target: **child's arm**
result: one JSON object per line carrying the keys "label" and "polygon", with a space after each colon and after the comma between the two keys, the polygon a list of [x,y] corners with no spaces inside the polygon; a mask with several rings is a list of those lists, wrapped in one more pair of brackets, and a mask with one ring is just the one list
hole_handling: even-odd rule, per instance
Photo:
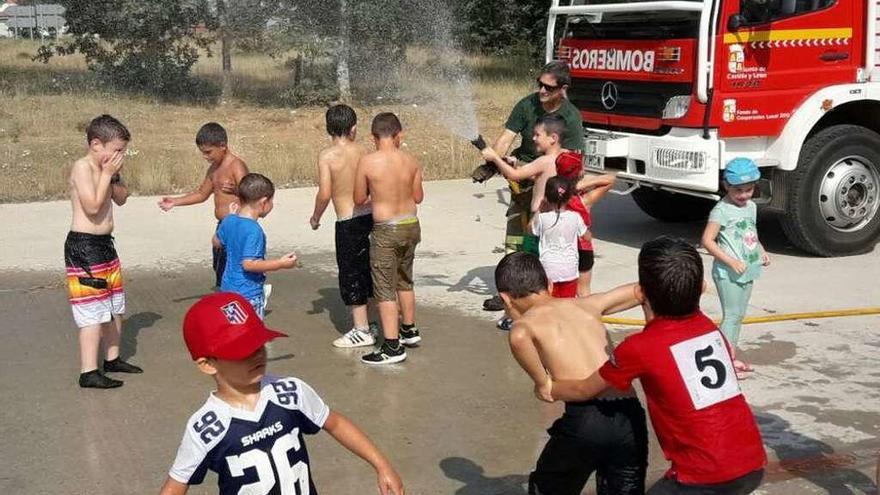
{"label": "child's arm", "polygon": [[370,464],[375,470],[377,474],[377,481],[381,495],[404,495],[404,488],[401,479],[388,460],[368,437],[353,423],[341,414],[331,411],[322,428],[329,433],[338,442],[347,449]]}
{"label": "child's arm", "polygon": [[569,380],[553,381],[550,387],[550,394],[552,400],[575,401],[583,401],[591,399],[606,389],[609,385],[602,377],[598,370],[584,380]]}
{"label": "child's arm", "polygon": [[717,244],[716,239],[720,231],[720,224],[715,222],[709,221],[706,226],[702,235],[701,243],[710,254],[717,259],[727,265],[737,273],[741,274],[746,271],[746,266],[744,262],[729,255]]}
{"label": "child's arm", "polygon": [[317,230],[320,226],[320,220],[331,200],[332,196],[332,183],[329,164],[325,151],[319,155],[318,162],[318,189],[316,195],[313,213],[309,220],[309,222],[313,230]]}
{"label": "child's arm", "polygon": [[161,490],[159,495],[185,495],[188,489],[188,485],[179,482],[168,476]]}
{"label": "child's arm", "polygon": [[638,291],[638,283],[632,283],[623,285],[606,292],[592,294],[588,297],[578,300],[578,303],[588,307],[602,315],[612,314],[630,309],[639,305],[643,302]]}
{"label": "child's arm", "polygon": [[413,191],[413,199],[416,204],[420,204],[424,199],[424,192],[422,182],[422,173],[421,168],[416,162],[416,171],[414,175],[412,191]]}
{"label": "child's arm", "polygon": [[494,149],[487,147],[482,151],[482,155],[485,160],[493,162],[506,179],[517,181],[534,178],[542,172],[541,167],[541,158],[527,164],[521,167],[515,168],[509,164],[502,158],[498,154]]}
{"label": "child's arm", "polygon": [[211,195],[213,191],[213,186],[209,174],[201,184],[198,189],[182,196],[174,197],[163,197],[158,203],[160,208],[164,211],[168,211],[177,206],[186,206],[201,203],[207,200]]}
{"label": "child's arm", "polygon": [[766,251],[762,243],[758,243],[759,246],[762,264],[765,267],[770,265],[771,261],[769,254]]}
{"label": "child's arm", "polygon": [[511,329],[509,337],[509,344],[514,357],[521,367],[531,378],[535,385],[535,393],[539,398],[544,397],[549,398],[549,392],[546,388],[550,383],[548,374],[544,367],[532,337],[529,327],[525,324],[521,322],[515,322]]}
{"label": "child's arm", "polygon": [[353,195],[353,200],[356,205],[364,205],[369,199],[368,180],[367,182],[366,170],[367,164],[365,158],[367,157],[362,157],[359,161],[357,167]]}
{"label": "child's arm", "polygon": [[283,269],[287,269],[295,267],[297,263],[297,256],[293,253],[289,253],[277,259],[270,260],[248,259],[242,261],[242,268],[246,271],[256,273],[264,273]]}
{"label": "child's arm", "polygon": [[112,177],[122,168],[123,153],[115,153],[110,159],[101,164],[101,172],[96,185],[93,181],[92,171],[88,163],[83,160],[77,161],[72,168],[71,182],[83,210],[88,216],[94,216],[99,212],[110,190]]}
{"label": "child's arm", "polygon": [[588,175],[583,178],[577,183],[576,188],[579,191],[587,191],[580,196],[585,206],[589,207],[595,204],[606,194],[610,191],[614,184],[616,179],[613,174],[606,174],[597,176]]}

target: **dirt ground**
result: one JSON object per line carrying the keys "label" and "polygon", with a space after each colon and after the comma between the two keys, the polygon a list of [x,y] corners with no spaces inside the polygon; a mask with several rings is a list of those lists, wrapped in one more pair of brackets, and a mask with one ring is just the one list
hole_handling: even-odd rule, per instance
{"label": "dirt ground", "polygon": [[[350,416],[384,449],[400,471],[410,494],[525,495],[524,483],[547,437],[544,430],[561,412],[560,404],[541,404],[532,397],[530,382],[510,356],[505,335],[492,326],[492,314],[478,310],[481,300],[493,291],[492,273],[501,239],[504,195],[501,181],[478,187],[462,181],[428,183],[421,215],[424,232],[415,270],[424,342],[401,364],[379,369],[362,366],[356,359],[363,351],[333,349],[328,343],[348,327],[348,317],[336,291],[332,251],[332,217],[315,233],[306,226],[314,189],[279,190],[275,210],[265,223],[271,253],[294,248],[303,256],[304,268],[275,275],[268,324],[291,335],[272,344],[270,372],[295,375],[311,383],[333,408]],[[0,494],[143,494],[157,491],[174,456],[186,418],[201,405],[213,383],[194,368],[183,344],[180,329],[183,312],[212,285],[207,239],[213,227],[208,209],[199,207],[159,214],[154,198],[134,198],[117,214],[117,239],[125,271],[129,303],[123,352],[147,372],[127,378],[125,386],[115,391],[86,391],[76,388],[77,341],[61,281],[61,245],[69,215],[66,202],[0,205],[0,222],[9,227],[0,244],[0,392],[0,430],[6,448],[0,450]],[[758,419],[770,461],[761,494],[876,494],[873,478],[880,447],[880,374],[876,369],[878,316],[841,319],[810,320],[746,327],[741,346],[758,371],[741,385]],[[833,260],[806,257],[791,248],[769,221],[761,220],[761,236],[774,262],[756,287],[750,314],[759,315],[876,305],[880,299],[880,252]],[[701,225],[661,225],[640,214],[628,198],[614,196],[596,209],[597,264],[595,288],[601,290],[634,279],[638,245],[663,231],[696,241]],[[323,493],[374,493],[374,478],[368,466],[339,447],[327,434],[308,438],[317,488]],[[667,466],[652,434],[649,479],[657,479]],[[707,314],[718,316],[717,298],[711,290],[702,301]],[[216,493],[213,476],[190,493]],[[617,340],[634,329],[611,328]]]}

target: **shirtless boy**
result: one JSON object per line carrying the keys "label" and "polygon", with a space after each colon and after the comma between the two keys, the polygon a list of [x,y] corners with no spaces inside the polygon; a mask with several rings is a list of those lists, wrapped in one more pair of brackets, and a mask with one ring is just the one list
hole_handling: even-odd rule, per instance
{"label": "shirtless boy", "polygon": [[[226,130],[219,123],[211,122],[202,126],[196,136],[196,144],[204,159],[210,164],[205,177],[198,189],[182,196],[174,197],[163,197],[158,204],[163,211],[168,211],[177,206],[186,206],[205,202],[213,193],[214,197],[214,214],[218,225],[230,211],[230,207],[238,202],[237,193],[238,182],[250,172],[245,163],[229,150]],[[222,245],[212,243],[212,264],[215,274],[215,287],[220,287],[226,262],[226,254]]]}
{"label": "shirtless boy", "polygon": [[[377,301],[385,340],[378,350],[360,357],[364,364],[387,364],[400,362],[406,359],[406,352],[402,345],[415,345],[422,339],[415,323],[415,301],[412,272],[415,247],[420,241],[420,227],[417,215],[417,206],[424,198],[421,169],[413,156],[400,149],[403,133],[400,121],[394,113],[380,113],[372,120],[371,133],[377,150],[361,157],[357,169],[353,197],[355,205],[364,205],[371,201],[374,222],[369,255],[374,296]],[[398,325],[398,301],[402,321]]]}
{"label": "shirtless boy", "polygon": [[[566,377],[589,377],[608,360],[606,332],[601,320],[602,315],[621,311],[638,305],[632,284],[580,299],[558,299],[551,296],[550,284],[538,258],[530,253],[517,252],[506,255],[499,263],[495,272],[496,286],[508,312],[514,320],[509,339],[511,350],[516,360],[534,381],[536,394],[541,397],[549,376],[556,380]],[[622,391],[609,391],[589,401],[566,403],[565,412],[548,431],[550,438],[529,478],[529,494],[579,495],[595,470],[598,494],[643,494],[647,462],[647,431],[645,415],[633,390],[629,388]]]}
{"label": "shirtless boy", "polygon": [[[69,297],[75,322],[78,328],[81,361],[80,388],[119,388],[124,382],[104,376],[105,372],[142,373],[141,369],[122,360],[119,355],[122,321],[125,308],[125,301],[120,264],[113,242],[113,203],[121,207],[126,201],[129,193],[120,176],[130,133],[121,122],[109,115],[101,115],[91,121],[86,130],[88,149],[87,155],[76,161],[71,169],[70,184],[72,211],[72,224],[64,245],[66,273]],[[103,338],[106,357],[101,370],[98,359]]]}
{"label": "shirtless boy", "polygon": [[376,341],[369,328],[367,306],[368,298],[373,296],[369,257],[370,242],[369,236],[373,226],[370,204],[354,206],[353,197],[354,185],[358,162],[366,151],[363,146],[355,142],[357,130],[357,118],[353,108],[342,104],[329,107],[325,116],[327,133],[331,136],[331,145],[320,152],[318,158],[318,172],[319,182],[314,211],[309,221],[313,230],[318,230],[322,215],[332,200],[337,219],[335,226],[335,242],[340,294],[344,303],[351,308],[353,326],[347,333],[333,341],[333,346],[347,348],[373,345]]}
{"label": "shirtless boy", "polygon": [[533,161],[518,167],[512,166],[491,147],[487,147],[482,150],[482,155],[485,160],[493,162],[505,178],[512,181],[520,181],[533,178],[534,183],[529,220],[531,215],[539,211],[544,197],[544,192],[547,180],[557,174],[555,162],[557,156],[564,151],[562,144],[565,135],[566,123],[562,117],[554,114],[549,114],[540,117],[534,127],[533,139],[536,149],[542,155]]}

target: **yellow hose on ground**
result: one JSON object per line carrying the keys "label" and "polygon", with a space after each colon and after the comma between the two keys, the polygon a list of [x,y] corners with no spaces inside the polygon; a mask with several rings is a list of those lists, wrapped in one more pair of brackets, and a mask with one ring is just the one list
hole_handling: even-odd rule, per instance
{"label": "yellow hose on ground", "polygon": [[[743,320],[743,324],[754,324],[798,320],[842,317],[872,315],[880,315],[880,307],[866,307],[849,309],[811,312],[780,314],[761,316],[747,317]],[[602,321],[607,324],[625,325],[632,326],[641,326],[645,325],[645,321],[641,319],[614,317],[607,316],[602,318]],[[716,324],[721,321],[715,320]]]}

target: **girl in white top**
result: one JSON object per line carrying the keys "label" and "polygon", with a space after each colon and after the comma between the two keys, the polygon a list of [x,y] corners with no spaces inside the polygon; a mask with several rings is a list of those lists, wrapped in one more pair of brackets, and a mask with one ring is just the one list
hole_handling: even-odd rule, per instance
{"label": "girl in white top", "polygon": [[553,297],[577,297],[578,263],[578,239],[589,235],[588,229],[580,215],[568,209],[566,205],[575,191],[574,183],[560,176],[548,178],[545,190],[544,204],[541,212],[533,217],[530,225],[533,234],[540,238],[539,245],[540,260],[549,280],[553,283],[552,292]]}

